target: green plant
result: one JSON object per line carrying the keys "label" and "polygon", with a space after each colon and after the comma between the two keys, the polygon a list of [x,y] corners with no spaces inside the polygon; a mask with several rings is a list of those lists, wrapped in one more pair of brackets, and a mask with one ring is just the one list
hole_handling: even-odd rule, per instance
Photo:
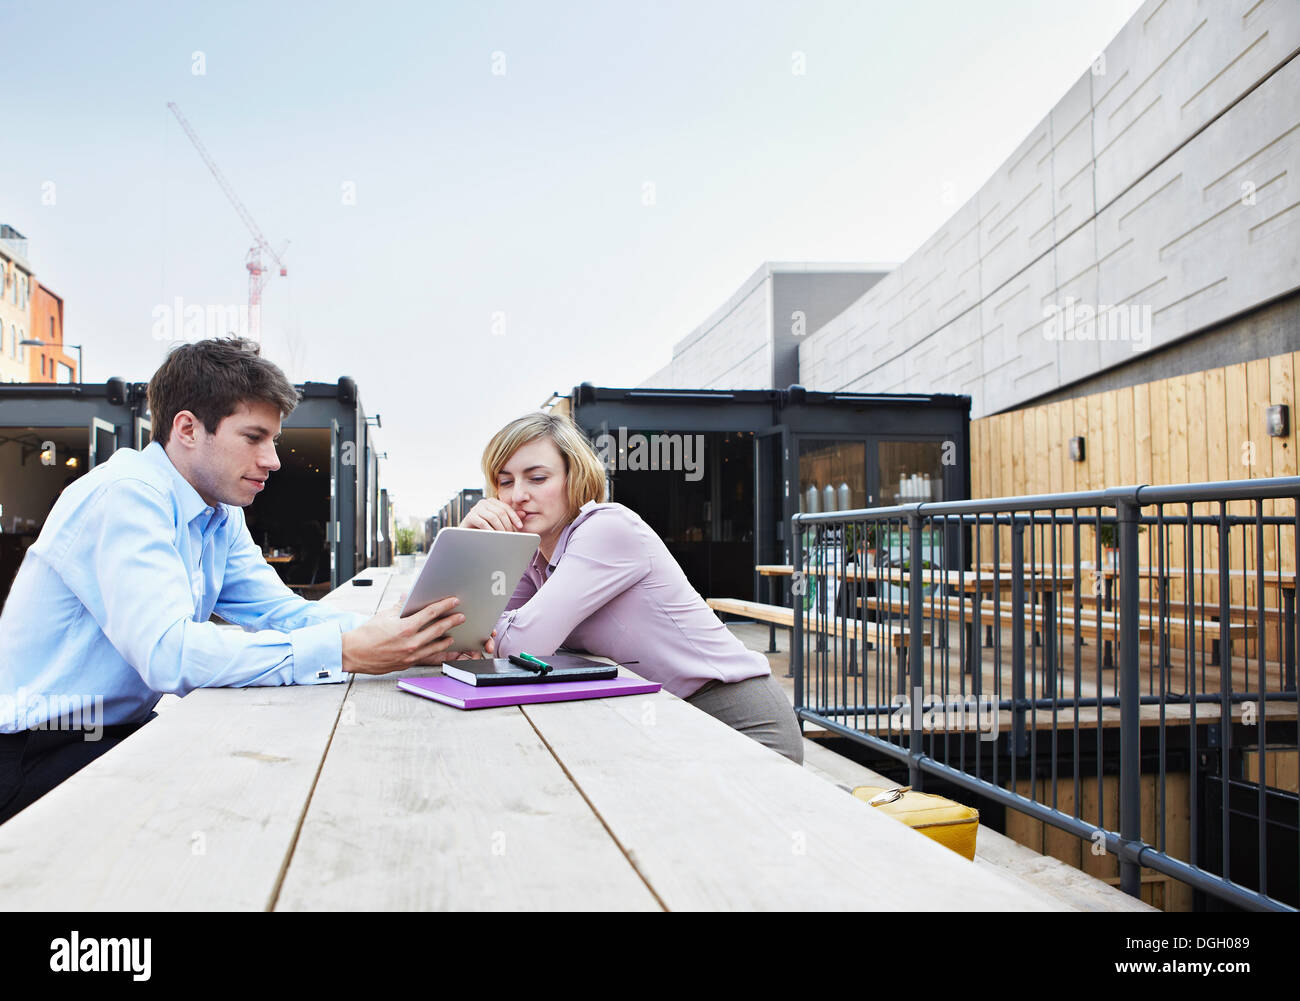
{"label": "green plant", "polygon": [[416,535],[414,530],[408,527],[400,527],[395,531],[394,539],[396,550],[398,555],[410,555],[415,552],[416,542]]}
{"label": "green plant", "polygon": [[846,547],[849,552],[862,552],[876,548],[876,526],[874,522],[862,524],[851,524],[846,526],[845,533]]}
{"label": "green plant", "polygon": [[[1102,547],[1107,549],[1118,547],[1117,536],[1117,525],[1113,522],[1101,524],[1098,532],[1098,536]],[[1139,524],[1138,529],[1139,533],[1145,532],[1147,526]]]}

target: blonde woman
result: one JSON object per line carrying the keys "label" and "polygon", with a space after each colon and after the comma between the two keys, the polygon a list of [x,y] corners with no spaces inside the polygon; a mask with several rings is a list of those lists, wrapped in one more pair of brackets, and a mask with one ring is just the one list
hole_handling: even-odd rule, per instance
{"label": "blonde woman", "polygon": [[522,651],[543,657],[563,646],[635,665],[635,672],[797,763],[802,763],[802,739],[792,708],[761,654],[747,649],[713,614],[661,541],[636,513],[618,503],[604,503],[605,467],[584,435],[567,417],[537,413],[514,420],[492,438],[482,456],[487,494],[462,521],[462,527],[538,533],[540,546],[495,629],[495,652],[499,657]]}

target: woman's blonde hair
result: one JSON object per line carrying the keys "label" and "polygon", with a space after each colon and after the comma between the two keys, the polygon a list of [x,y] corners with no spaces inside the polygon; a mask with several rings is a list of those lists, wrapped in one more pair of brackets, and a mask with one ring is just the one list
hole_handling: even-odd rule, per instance
{"label": "woman's blonde hair", "polygon": [[541,437],[549,438],[563,457],[566,471],[569,506],[568,519],[572,519],[584,504],[591,500],[604,501],[606,478],[605,467],[587,438],[568,416],[536,412],[512,421],[493,436],[484,451],[482,459],[486,497],[497,497],[497,477],[518,449]]}

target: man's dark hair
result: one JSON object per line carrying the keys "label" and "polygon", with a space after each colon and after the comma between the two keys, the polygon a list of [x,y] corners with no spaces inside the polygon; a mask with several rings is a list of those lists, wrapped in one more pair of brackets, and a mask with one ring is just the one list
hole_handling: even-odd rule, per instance
{"label": "man's dark hair", "polygon": [[283,420],[298,404],[298,394],[281,369],[260,355],[260,346],[255,342],[242,337],[208,339],[179,345],[172,349],[150,381],[147,394],[152,424],[152,440],[166,446],[177,413],[187,409],[197,417],[209,434],[215,434],[219,423],[245,403],[265,402],[277,407]]}

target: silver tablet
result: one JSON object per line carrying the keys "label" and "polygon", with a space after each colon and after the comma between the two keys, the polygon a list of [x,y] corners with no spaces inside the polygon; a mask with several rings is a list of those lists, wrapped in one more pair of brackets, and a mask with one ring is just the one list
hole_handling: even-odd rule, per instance
{"label": "silver tablet", "polygon": [[425,563],[400,613],[403,618],[442,598],[454,596],[461,600],[455,611],[466,616],[466,620],[447,633],[453,639],[452,650],[481,651],[539,545],[540,536],[534,533],[514,532],[447,527],[439,531]]}

